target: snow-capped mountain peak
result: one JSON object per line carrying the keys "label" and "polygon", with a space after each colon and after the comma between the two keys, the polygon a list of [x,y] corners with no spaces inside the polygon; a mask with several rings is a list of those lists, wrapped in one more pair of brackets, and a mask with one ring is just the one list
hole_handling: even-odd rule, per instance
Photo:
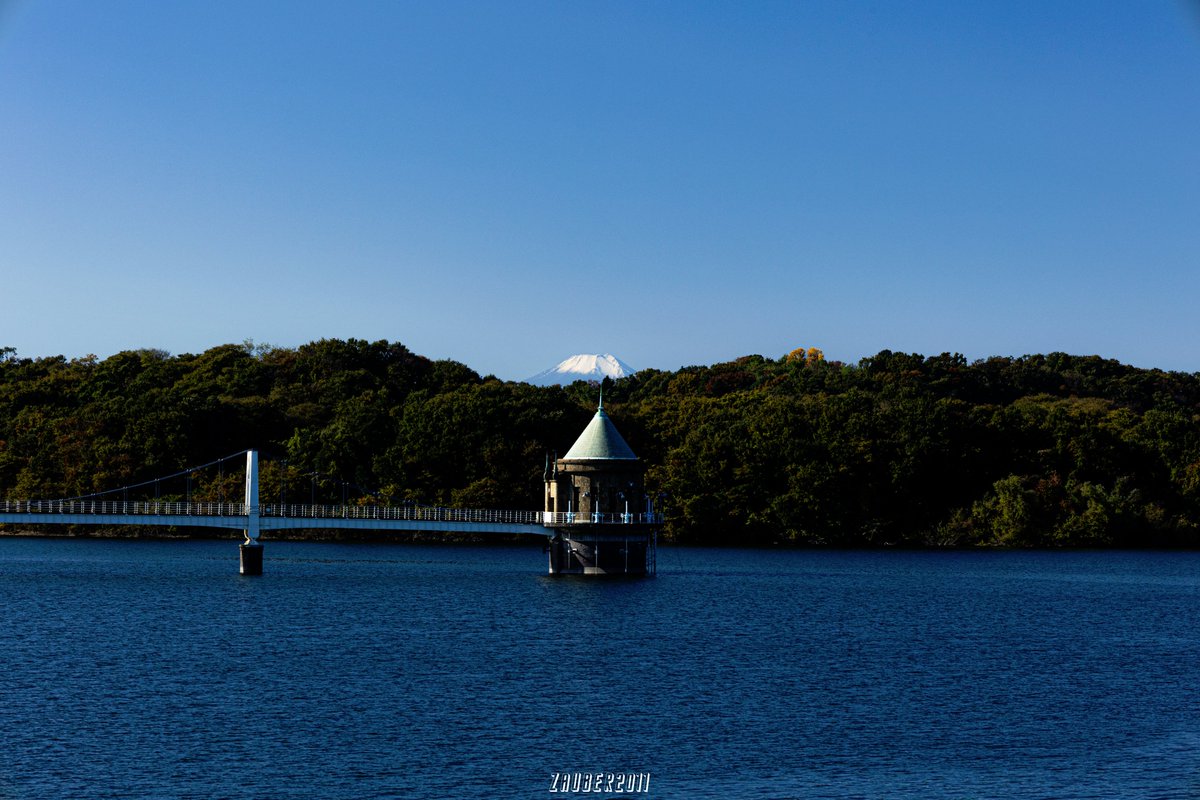
{"label": "snow-capped mountain peak", "polygon": [[607,377],[615,379],[633,374],[636,370],[610,353],[603,354],[580,354],[569,357],[552,368],[526,379],[527,383],[542,386],[571,383],[577,380],[591,380],[600,381]]}

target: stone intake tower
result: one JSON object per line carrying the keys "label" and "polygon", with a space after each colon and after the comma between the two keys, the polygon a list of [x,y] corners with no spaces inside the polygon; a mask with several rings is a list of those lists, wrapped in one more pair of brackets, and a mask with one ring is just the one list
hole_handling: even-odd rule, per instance
{"label": "stone intake tower", "polygon": [[639,575],[654,574],[658,518],[653,512],[645,490],[643,465],[620,434],[604,410],[602,397],[596,414],[566,454],[548,466],[545,478],[545,515],[555,532],[549,543],[549,573],[554,574],[602,574]]}

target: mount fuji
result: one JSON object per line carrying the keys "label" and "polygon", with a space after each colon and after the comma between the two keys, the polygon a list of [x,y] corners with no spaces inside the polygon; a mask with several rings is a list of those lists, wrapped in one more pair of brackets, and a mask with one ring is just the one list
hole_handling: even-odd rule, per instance
{"label": "mount fuji", "polygon": [[572,356],[564,360],[554,367],[546,370],[526,379],[526,383],[539,386],[566,385],[578,380],[599,381],[606,377],[616,379],[633,374],[636,370],[612,354],[581,354]]}

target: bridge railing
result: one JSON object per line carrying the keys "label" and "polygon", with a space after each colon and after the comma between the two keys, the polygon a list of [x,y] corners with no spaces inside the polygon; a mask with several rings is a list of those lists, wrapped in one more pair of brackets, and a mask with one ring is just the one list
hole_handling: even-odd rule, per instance
{"label": "bridge railing", "polygon": [[84,501],[43,500],[39,501],[0,501],[0,513],[21,514],[127,515],[235,516],[246,516],[246,506],[241,503],[188,503],[182,502]]}
{"label": "bridge railing", "polygon": [[[593,513],[463,509],[423,506],[349,506],[331,505],[265,504],[259,507],[259,516],[267,517],[458,522],[483,524],[502,523],[556,526],[579,524],[623,525],[628,524],[662,524],[662,516],[658,514]],[[247,506],[241,503],[215,503],[43,500],[39,501],[0,501],[0,513],[37,515],[42,514],[160,516],[218,516],[247,517]]]}
{"label": "bridge railing", "polygon": [[541,524],[541,512],[529,511],[461,509],[423,506],[357,506],[280,504],[268,504],[260,506],[260,516],[267,517],[349,519],[489,523]]}

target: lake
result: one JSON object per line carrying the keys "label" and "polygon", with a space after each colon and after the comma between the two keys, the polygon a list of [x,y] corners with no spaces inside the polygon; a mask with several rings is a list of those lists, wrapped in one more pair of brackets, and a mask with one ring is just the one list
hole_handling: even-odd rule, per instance
{"label": "lake", "polygon": [[541,545],[487,547],[266,542],[265,576],[240,577],[235,542],[3,538],[0,548],[0,799],[133,798],[530,798],[587,797],[583,775],[639,776],[635,790],[600,795],[642,798],[1185,798],[1200,794],[1200,554],[1155,552],[793,552],[660,548],[658,578],[637,580],[549,577]]}

